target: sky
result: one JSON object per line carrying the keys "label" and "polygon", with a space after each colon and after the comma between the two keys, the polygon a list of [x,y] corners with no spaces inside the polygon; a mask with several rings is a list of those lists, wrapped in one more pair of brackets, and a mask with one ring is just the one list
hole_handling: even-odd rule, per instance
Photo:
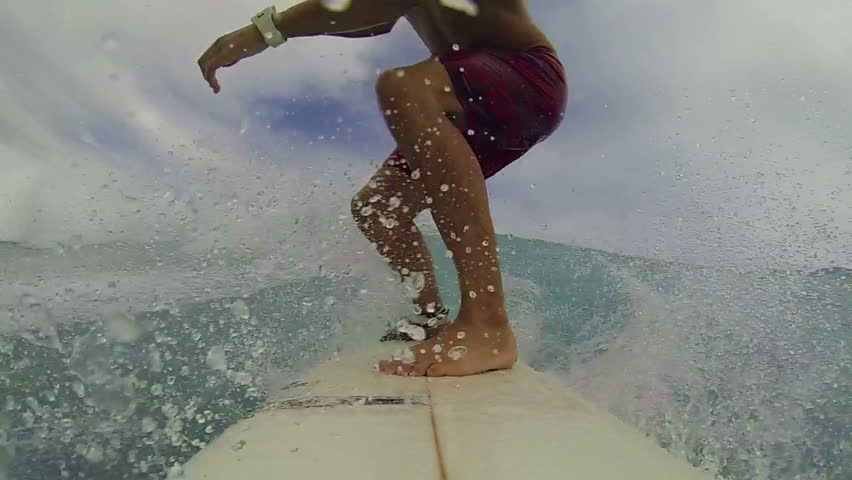
{"label": "sky", "polygon": [[[199,0],[118,2],[103,0],[45,2],[3,2],[0,13],[0,240],[41,247],[72,243],[178,241],[190,250],[204,251],[214,245],[271,250],[300,231],[306,247],[330,228],[349,229],[348,201],[393,147],[374,99],[373,83],[379,71],[424,60],[428,54],[408,25],[401,21],[390,35],[370,39],[296,38],[219,74],[223,92],[214,96],[202,79],[195,61],[216,37],[249,23],[250,16],[267,5],[245,0],[206,2]],[[704,264],[812,268],[834,265],[852,267],[852,96],[852,5],[849,1],[689,0],[528,0],[530,12],[555,45],[567,71],[570,93],[565,119],[557,133],[487,183],[497,232],[625,253]]]}

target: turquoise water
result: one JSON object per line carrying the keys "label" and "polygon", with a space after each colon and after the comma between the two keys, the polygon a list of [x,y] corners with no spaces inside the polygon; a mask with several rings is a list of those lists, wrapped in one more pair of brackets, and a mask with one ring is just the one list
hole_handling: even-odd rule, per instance
{"label": "turquoise water", "polygon": [[[122,244],[78,247],[70,250],[36,250],[6,243],[0,246],[0,261],[13,267],[0,277],[4,290],[0,301],[0,479],[138,479],[179,477],[179,465],[231,424],[252,414],[258,404],[306,369],[351,344],[379,337],[384,323],[405,310],[403,292],[380,275],[350,273],[350,268],[317,268],[313,274],[260,282],[246,259],[234,256],[200,259],[181,252],[174,244],[139,247]],[[534,367],[561,375],[586,397],[624,419],[682,458],[726,479],[848,479],[852,470],[852,271],[836,267],[813,271],[742,271],[664,262],[502,235],[499,240],[511,316],[521,338],[522,354]],[[431,241],[447,303],[455,306],[454,274],[434,237]]]}

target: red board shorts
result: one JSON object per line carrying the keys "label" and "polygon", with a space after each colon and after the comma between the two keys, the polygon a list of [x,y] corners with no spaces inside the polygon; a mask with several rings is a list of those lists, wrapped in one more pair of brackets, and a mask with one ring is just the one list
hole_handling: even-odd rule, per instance
{"label": "red board shorts", "polygon": [[[567,88],[563,66],[551,48],[541,46],[524,51],[515,51],[491,49],[472,51],[453,51],[439,58],[449,74],[457,97],[464,109],[467,131],[463,133],[477,158],[485,178],[489,178],[553,133],[561,122],[567,100]],[[410,174],[412,170],[400,152],[396,149],[388,158],[388,164],[395,166]]]}

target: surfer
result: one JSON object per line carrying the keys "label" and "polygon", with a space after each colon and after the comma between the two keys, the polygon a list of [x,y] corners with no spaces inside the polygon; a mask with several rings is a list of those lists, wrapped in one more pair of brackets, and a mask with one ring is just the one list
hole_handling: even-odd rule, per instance
{"label": "surfer", "polygon": [[[431,52],[430,58],[410,66],[388,70],[377,77],[376,88],[380,109],[397,147],[352,201],[352,213],[360,229],[399,274],[423,287],[416,301],[429,337],[409,347],[402,355],[380,363],[378,369],[387,374],[422,376],[459,376],[512,367],[517,360],[517,344],[508,319],[485,181],[555,131],[561,120],[567,96],[564,72],[551,43],[530,18],[524,0],[306,0],[278,13],[272,6],[257,14],[250,25],[218,38],[197,61],[204,77],[215,94],[221,90],[216,71],[293,38],[325,35],[360,38],[388,33],[399,19],[406,18]],[[457,269],[462,302],[454,322],[434,325],[435,317],[444,310],[436,284],[430,255],[414,222],[416,215],[429,208]]]}

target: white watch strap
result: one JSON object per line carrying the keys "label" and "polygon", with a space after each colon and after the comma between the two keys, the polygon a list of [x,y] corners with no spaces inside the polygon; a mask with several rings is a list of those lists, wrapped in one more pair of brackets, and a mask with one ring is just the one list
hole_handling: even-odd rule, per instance
{"label": "white watch strap", "polygon": [[263,36],[267,44],[272,47],[276,47],[286,42],[286,37],[278,30],[273,21],[274,16],[276,13],[276,6],[270,6],[252,17],[252,22],[259,30]]}

